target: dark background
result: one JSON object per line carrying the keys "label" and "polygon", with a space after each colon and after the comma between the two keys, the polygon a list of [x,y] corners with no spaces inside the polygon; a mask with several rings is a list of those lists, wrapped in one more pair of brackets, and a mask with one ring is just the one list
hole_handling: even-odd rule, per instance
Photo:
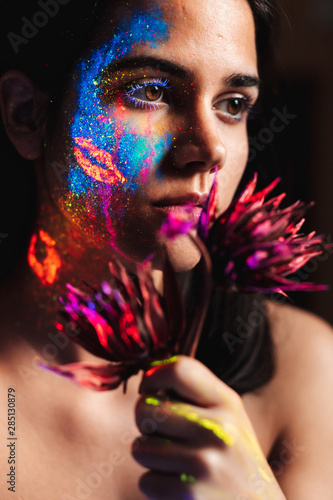
{"label": "dark background", "polygon": [[[275,171],[283,177],[282,188],[288,192],[288,203],[301,199],[308,202],[314,201],[316,205],[307,212],[306,219],[305,232],[309,233],[314,230],[319,234],[325,234],[325,241],[333,241],[333,205],[332,201],[333,185],[333,0],[280,0],[280,5],[283,10],[281,34],[275,42],[276,61],[270,70],[271,88],[268,90],[264,105],[267,122],[274,114],[273,109],[281,110],[286,106],[288,113],[297,115],[283,131],[275,134],[273,139],[252,163],[259,169],[262,179],[268,170]],[[333,323],[333,291],[328,292],[305,292],[291,295],[292,300],[298,305],[312,311]],[[319,259],[315,259],[307,264],[300,277],[318,283],[333,285],[333,248]],[[249,163],[250,171],[255,166]]]}

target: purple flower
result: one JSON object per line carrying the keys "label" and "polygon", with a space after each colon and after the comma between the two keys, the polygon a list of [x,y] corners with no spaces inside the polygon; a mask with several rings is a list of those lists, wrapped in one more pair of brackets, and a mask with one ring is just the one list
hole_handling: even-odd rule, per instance
{"label": "purple flower", "polygon": [[303,235],[299,233],[304,221],[303,215],[309,206],[299,201],[286,208],[279,208],[285,193],[267,200],[266,198],[279,182],[278,178],[263,190],[255,193],[257,178],[256,174],[244,191],[228,208],[221,216],[215,218],[216,196],[216,188],[215,184],[205,205],[198,226],[198,234],[206,246],[211,257],[213,269],[213,277],[217,285],[224,289],[231,289],[242,291],[281,292],[303,290],[324,290],[325,286],[303,283],[286,277],[294,273],[312,258],[322,253],[324,248],[322,236],[318,236],[314,233]]}
{"label": "purple flower", "polygon": [[96,356],[108,360],[109,364],[74,363],[62,366],[46,365],[41,366],[72,379],[80,385],[97,390],[114,389],[134,374],[148,366],[151,361],[167,357],[176,352],[184,330],[184,311],[175,274],[167,258],[164,267],[164,298],[156,291],[151,274],[151,264],[149,260],[137,266],[137,281],[132,280],[124,267],[118,263],[109,263],[112,278],[111,283],[103,282],[100,290],[92,290],[88,293],[67,285],[69,291],[66,299],[62,300],[64,308],[63,314],[69,327],[65,328],[58,323],[58,329],[76,343]]}

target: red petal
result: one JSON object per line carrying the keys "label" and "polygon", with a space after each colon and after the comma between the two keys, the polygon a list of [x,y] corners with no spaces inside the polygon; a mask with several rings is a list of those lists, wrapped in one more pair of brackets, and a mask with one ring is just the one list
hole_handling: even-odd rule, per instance
{"label": "red petal", "polygon": [[248,201],[251,197],[253,194],[256,187],[257,181],[257,173],[255,173],[253,178],[246,187],[239,197],[237,201],[237,202],[244,203]]}
{"label": "red petal", "polygon": [[39,362],[39,365],[44,368],[58,374],[69,378],[79,385],[85,387],[98,391],[103,391],[117,388],[122,382],[126,381],[129,375],[133,373],[132,367],[127,367],[123,365],[93,365],[89,363],[78,362],[65,365],[49,365]]}
{"label": "red petal", "polygon": [[113,353],[109,346],[108,342],[108,338],[113,337],[113,331],[111,327],[103,317],[98,313],[94,310],[86,306],[82,305],[81,304],[80,309],[94,328],[97,334],[99,340],[104,349],[110,354],[112,355]]}

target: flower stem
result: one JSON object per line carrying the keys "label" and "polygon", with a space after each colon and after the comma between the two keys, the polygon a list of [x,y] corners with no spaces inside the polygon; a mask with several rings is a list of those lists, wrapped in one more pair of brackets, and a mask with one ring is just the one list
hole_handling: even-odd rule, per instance
{"label": "flower stem", "polygon": [[189,236],[193,242],[201,252],[202,256],[200,264],[203,274],[203,281],[202,292],[195,311],[187,333],[184,337],[185,339],[180,348],[180,353],[193,357],[195,356],[200,339],[202,329],[207,313],[211,295],[212,285],[212,266],[209,253],[205,245],[199,237],[189,234]]}

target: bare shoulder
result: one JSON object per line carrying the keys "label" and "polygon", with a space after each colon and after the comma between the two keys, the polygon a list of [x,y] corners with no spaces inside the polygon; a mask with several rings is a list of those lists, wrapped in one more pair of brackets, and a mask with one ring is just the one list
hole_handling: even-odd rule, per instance
{"label": "bare shoulder", "polygon": [[[270,302],[267,305],[275,353],[276,367],[276,374],[272,383],[281,394],[295,395],[295,404],[304,397],[308,400],[310,392],[314,398],[317,392],[332,391],[333,375],[333,329],[328,323],[311,313],[289,305],[281,305]],[[291,412],[294,403],[290,399],[288,406]]]}
{"label": "bare shoulder", "polygon": [[[288,385],[295,387],[303,381],[311,379],[313,383],[320,379],[323,384],[325,377],[333,376],[333,329],[327,322],[315,315],[304,310],[288,305],[282,305],[269,302],[267,305],[271,328],[271,332],[275,350],[277,369],[277,377],[276,381],[283,384],[288,381]],[[292,373],[293,377],[289,378]]]}
{"label": "bare shoulder", "polygon": [[[278,466],[279,474],[278,480],[288,498],[302,499],[325,498],[333,498],[333,477],[330,468],[333,458],[333,433],[332,429],[333,413],[333,330],[331,326],[313,314],[291,306],[268,303],[268,309],[276,359],[276,374],[268,389],[271,398],[275,398],[275,410],[279,420],[280,434],[275,447],[273,458]],[[327,496],[328,491],[332,496]]]}

